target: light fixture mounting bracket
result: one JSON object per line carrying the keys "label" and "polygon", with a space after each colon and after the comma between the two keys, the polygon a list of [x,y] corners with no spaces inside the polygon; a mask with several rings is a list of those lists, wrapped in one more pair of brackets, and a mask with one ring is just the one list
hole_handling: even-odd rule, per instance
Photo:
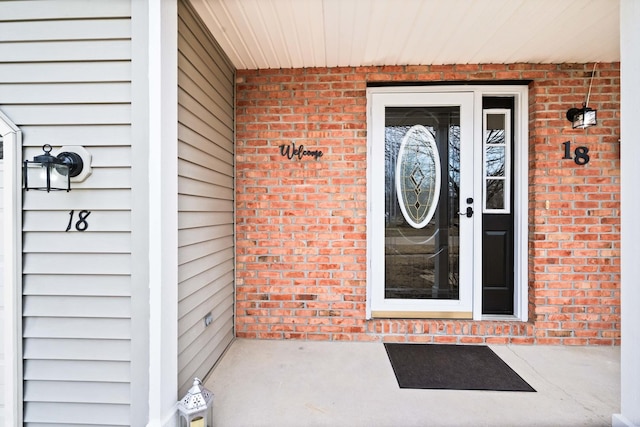
{"label": "light fixture mounting bracket", "polygon": [[91,162],[92,158],[91,154],[82,146],[63,146],[53,154],[63,162],[70,163],[74,162],[80,167],[70,168],[70,182],[83,182],[92,172]]}

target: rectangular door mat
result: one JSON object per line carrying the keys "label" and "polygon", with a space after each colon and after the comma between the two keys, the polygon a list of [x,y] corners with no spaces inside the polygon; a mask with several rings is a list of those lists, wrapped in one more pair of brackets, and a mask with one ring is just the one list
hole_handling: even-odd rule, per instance
{"label": "rectangular door mat", "polygon": [[521,391],[534,392],[536,391],[487,346],[481,345],[418,344],[406,344],[386,343],[385,347],[400,388],[427,389],[485,390],[508,391]]}

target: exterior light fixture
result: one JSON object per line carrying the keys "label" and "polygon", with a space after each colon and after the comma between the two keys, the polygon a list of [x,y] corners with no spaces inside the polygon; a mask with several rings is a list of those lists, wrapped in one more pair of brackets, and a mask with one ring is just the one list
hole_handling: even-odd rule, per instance
{"label": "exterior light fixture", "polygon": [[566,115],[568,120],[572,122],[572,128],[574,129],[578,128],[581,129],[596,125],[597,123],[597,110],[587,107],[586,104],[581,108],[572,108],[568,110]]}
{"label": "exterior light fixture", "polygon": [[588,107],[588,105],[591,89],[597,63],[595,63],[594,68],[591,75],[591,79],[587,96],[582,108],[570,108],[566,114],[567,119],[572,123],[572,129],[583,129],[597,124],[597,110]]}
{"label": "exterior light fixture", "polygon": [[212,413],[212,408],[213,394],[203,386],[201,381],[197,378],[195,378],[192,386],[178,404],[177,407],[180,419],[179,427],[212,427],[213,418]]}
{"label": "exterior light fixture", "polygon": [[24,185],[26,190],[53,191],[71,191],[71,181],[81,181],[92,172],[90,165],[91,157],[87,151],[82,147],[63,147],[56,156],[51,154],[52,148],[48,143],[43,146],[43,154],[34,157],[32,161],[25,160],[23,169]]}

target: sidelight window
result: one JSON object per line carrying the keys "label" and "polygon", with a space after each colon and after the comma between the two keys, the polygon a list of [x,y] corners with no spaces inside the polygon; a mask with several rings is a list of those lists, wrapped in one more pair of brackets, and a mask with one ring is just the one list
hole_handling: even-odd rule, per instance
{"label": "sidelight window", "polygon": [[491,109],[484,110],[483,131],[483,180],[484,184],[483,199],[483,213],[510,213],[511,171],[511,155],[510,150],[511,132],[510,125],[511,121],[509,109]]}

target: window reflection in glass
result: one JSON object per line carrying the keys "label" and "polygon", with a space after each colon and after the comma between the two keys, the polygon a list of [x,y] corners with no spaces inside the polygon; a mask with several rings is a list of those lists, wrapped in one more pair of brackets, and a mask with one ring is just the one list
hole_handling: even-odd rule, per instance
{"label": "window reflection in glass", "polygon": [[487,196],[486,205],[487,209],[504,209],[504,180],[494,180],[490,179],[486,181],[486,189],[485,189]]}
{"label": "window reflection in glass", "polygon": [[[458,207],[460,179],[460,142],[459,107],[387,107],[385,113],[385,298],[400,299],[458,299]],[[398,152],[403,139],[413,125],[422,125],[436,141],[441,161],[440,169],[441,179],[439,202],[431,220],[423,228],[415,228],[408,224],[401,211],[396,192],[395,180]],[[428,173],[429,168],[422,168]]]}
{"label": "window reflection in glass", "polygon": [[484,117],[484,190],[485,210],[503,210],[506,208],[505,189],[508,170],[507,159],[508,152],[507,149],[507,112],[500,111],[493,113],[486,113]]}
{"label": "window reflection in glass", "polygon": [[486,175],[490,177],[505,176],[505,146],[488,146],[486,150],[485,158],[486,164]]}

